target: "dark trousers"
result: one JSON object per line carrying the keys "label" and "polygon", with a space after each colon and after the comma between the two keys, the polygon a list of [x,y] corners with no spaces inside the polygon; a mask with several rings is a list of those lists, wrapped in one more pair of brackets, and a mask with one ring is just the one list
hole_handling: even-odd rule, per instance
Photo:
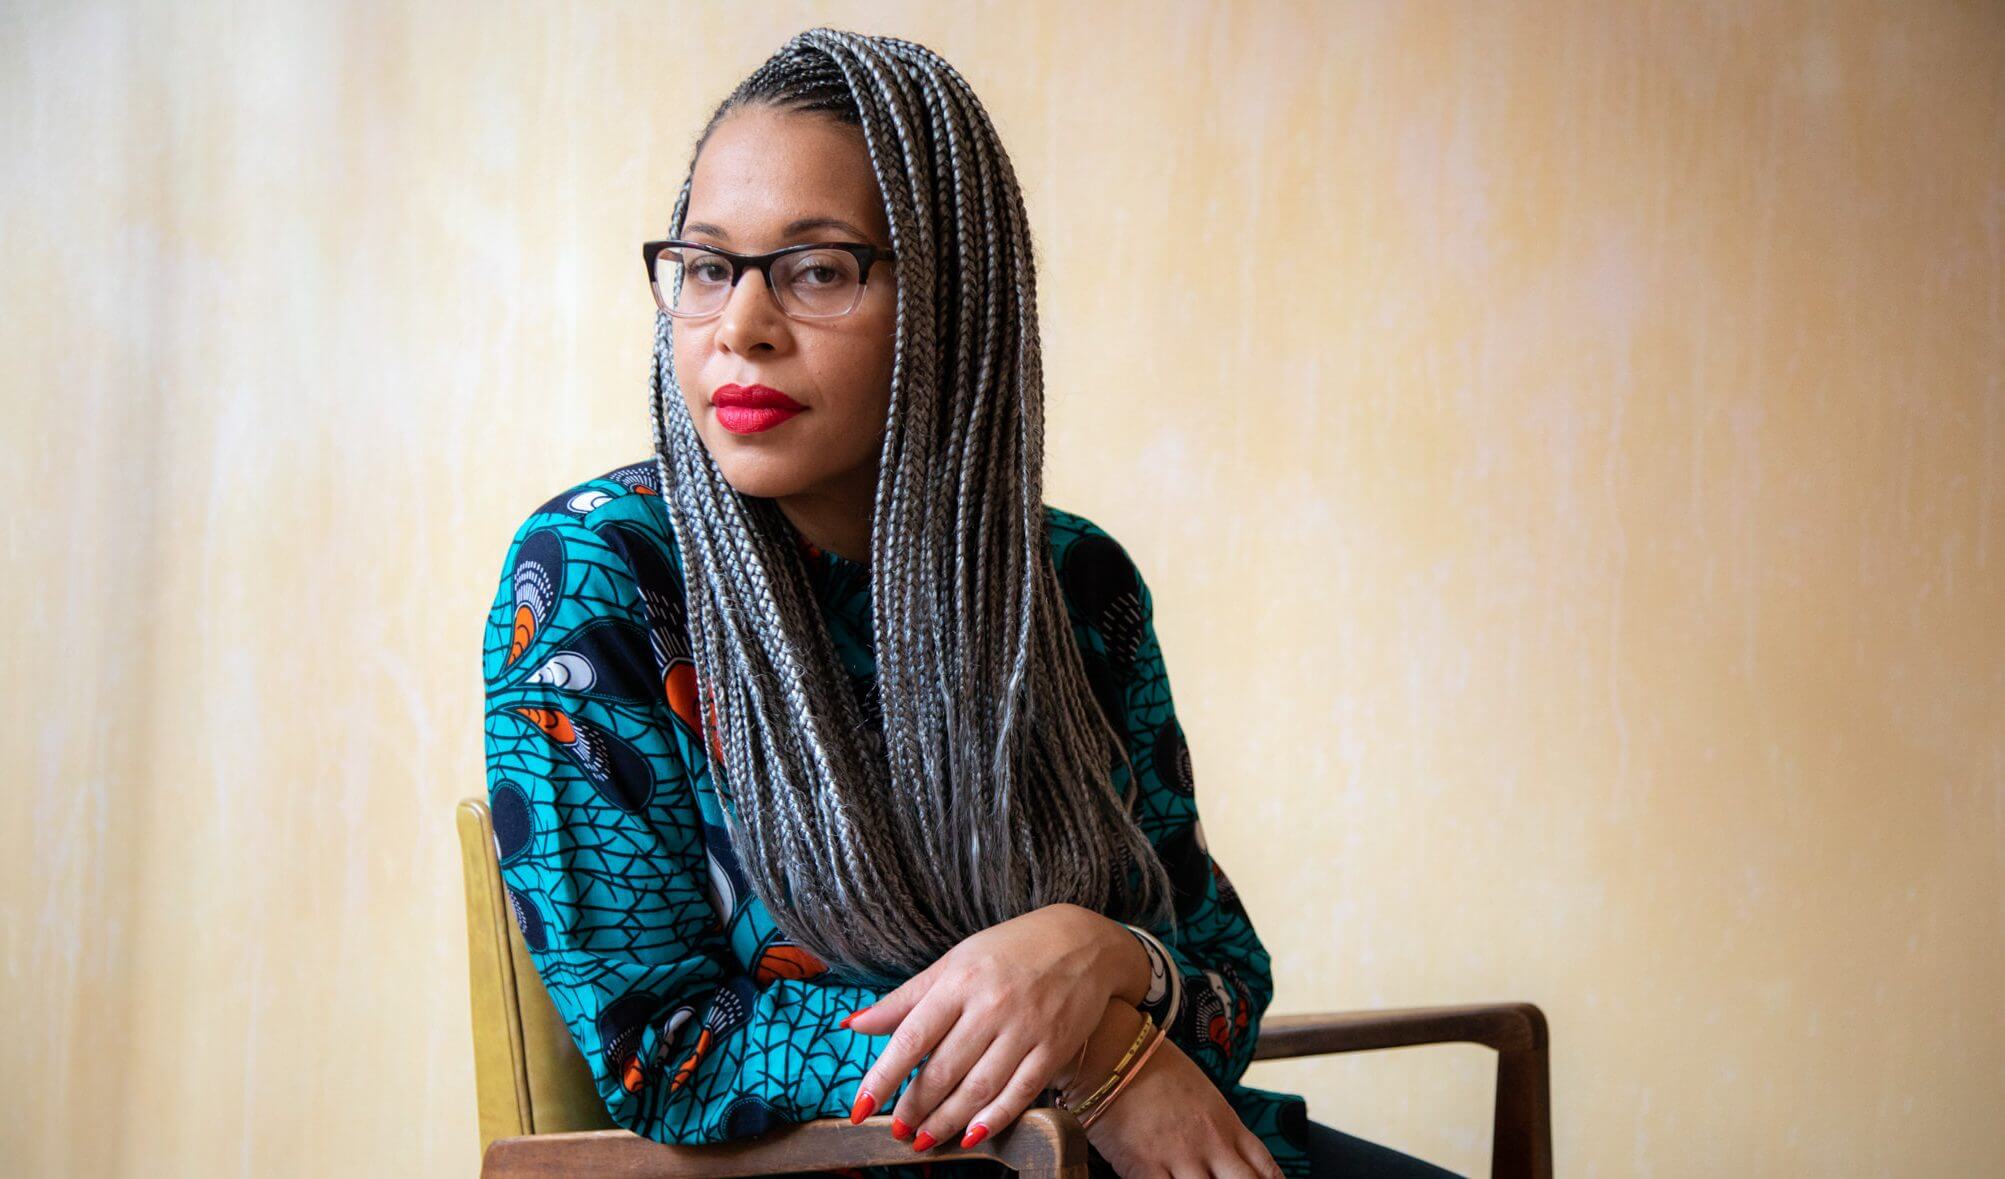
{"label": "dark trousers", "polygon": [[1453,1173],[1423,1160],[1347,1134],[1312,1119],[1308,1123],[1308,1147],[1314,1179],[1461,1179]]}
{"label": "dark trousers", "polygon": [[[1344,1133],[1312,1119],[1307,1122],[1312,1179],[1463,1179],[1454,1173],[1420,1159]],[[1098,1152],[1089,1146],[1088,1171],[1090,1179],[1114,1179],[1115,1171]]]}

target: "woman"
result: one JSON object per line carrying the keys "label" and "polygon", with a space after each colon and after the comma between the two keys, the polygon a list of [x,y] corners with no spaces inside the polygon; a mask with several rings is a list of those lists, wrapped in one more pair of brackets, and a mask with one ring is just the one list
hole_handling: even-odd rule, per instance
{"label": "woman", "polygon": [[512,541],[486,638],[488,781],[505,882],[534,962],[619,1124],[660,1141],[698,1143],[759,1134],[777,1123],[887,1111],[916,1164],[870,1174],[918,1174],[935,1142],[977,1143],[1038,1103],[1080,1111],[1099,1171],[1241,1177],[1335,1173],[1339,1147],[1409,1161],[1308,1121],[1302,1099],[1241,1084],[1272,988],[1268,957],[1228,880],[1208,855],[1144,583],[1121,546],[1087,519],[1041,503],[1042,392],[1031,238],[1010,160],[966,81],[918,44],[815,28],[794,38],[724,100],[700,137],[665,240],[646,247],[658,308],[653,386],[654,458],[579,484],[532,512]]}

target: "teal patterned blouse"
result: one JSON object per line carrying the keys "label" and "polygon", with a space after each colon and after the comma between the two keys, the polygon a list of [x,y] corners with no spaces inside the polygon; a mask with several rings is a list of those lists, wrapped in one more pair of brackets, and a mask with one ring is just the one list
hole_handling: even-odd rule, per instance
{"label": "teal patterned blouse", "polygon": [[[823,962],[779,932],[734,857],[709,771],[717,737],[701,730],[676,541],[651,460],[619,468],[567,490],[529,514],[510,543],[486,627],[483,656],[487,783],[504,883],[534,965],[587,1062],[614,1123],[661,1142],[704,1143],[757,1135],[778,1124],[848,1115],[859,1083],[886,1041],[837,1026],[840,1018],[881,998],[885,991],[837,981]],[[1152,621],[1150,592],[1123,548],[1089,520],[1046,504],[1051,550],[1097,700],[1126,736],[1139,791],[1118,763],[1114,778],[1175,883],[1177,926],[1134,930],[1157,966],[1145,1009],[1170,1028],[1169,1036],[1215,1083],[1287,1175],[1308,1175],[1304,1099],[1241,1084],[1272,989],[1269,957],[1229,879],[1207,851],[1188,756]],[[876,719],[868,567],[825,551],[795,533],[832,637],[867,716]],[[847,1171],[874,1179],[993,1173],[987,1161],[932,1162],[917,1154],[913,1164]],[[916,1069],[879,1106],[891,1109]]]}

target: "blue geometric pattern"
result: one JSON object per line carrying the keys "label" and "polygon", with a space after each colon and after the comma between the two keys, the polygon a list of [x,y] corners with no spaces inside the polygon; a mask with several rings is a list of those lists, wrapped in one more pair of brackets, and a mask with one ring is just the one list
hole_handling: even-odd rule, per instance
{"label": "blue geometric pattern", "polygon": [[[675,539],[650,460],[580,483],[531,512],[510,543],[483,639],[487,779],[504,884],[535,966],[585,1058],[614,1122],[660,1142],[703,1143],[757,1135],[778,1124],[847,1116],[856,1090],[885,1041],[837,1026],[841,1017],[880,999],[885,991],[836,981],[825,963],[780,933],[747,882],[730,844],[708,769],[719,746],[700,718]],[[1145,1009],[1170,1026],[1170,1038],[1208,1075],[1289,1176],[1308,1175],[1304,1099],[1241,1084],[1272,989],[1269,957],[1231,883],[1206,848],[1187,751],[1154,629],[1150,593],[1122,546],[1086,518],[1046,505],[1052,552],[1096,700],[1126,735],[1135,781],[1117,764],[1116,778],[1175,886],[1175,923],[1136,931],[1161,965]],[[799,537],[829,629],[866,717],[875,720],[868,569],[820,549]],[[918,1162],[841,1172],[850,1179],[906,1179],[998,1173],[986,1162]],[[891,1109],[916,1068],[879,1105]]]}

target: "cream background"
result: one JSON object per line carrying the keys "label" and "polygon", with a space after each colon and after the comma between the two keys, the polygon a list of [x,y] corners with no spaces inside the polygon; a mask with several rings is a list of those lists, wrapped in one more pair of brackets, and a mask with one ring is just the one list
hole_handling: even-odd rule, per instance
{"label": "cream background", "polygon": [[[1023,175],[1038,240],[1050,400],[1048,496],[1121,537],[1150,577],[1214,850],[1247,896],[1277,963],[1277,1012],[1525,997],[1553,1019],[1557,1154],[1563,1175],[1973,1175],[1998,1165],[2005,1100],[2005,588],[2005,15],[1991,4],[1270,4],[1248,3],[490,6],[10,4],[0,28],[0,161],[6,680],[0,1153],[17,1175],[470,1174],[477,1163],[452,802],[482,789],[477,638],[509,534],[530,507],[571,482],[644,455],[649,304],[634,246],[663,228],[698,124],[729,86],[797,29],[820,23],[907,36],[941,50],[983,94]],[[1312,1115],[1471,1173],[1487,1166],[1489,1054],[1450,1048],[1253,1068],[1252,1082],[1307,1093]]]}

